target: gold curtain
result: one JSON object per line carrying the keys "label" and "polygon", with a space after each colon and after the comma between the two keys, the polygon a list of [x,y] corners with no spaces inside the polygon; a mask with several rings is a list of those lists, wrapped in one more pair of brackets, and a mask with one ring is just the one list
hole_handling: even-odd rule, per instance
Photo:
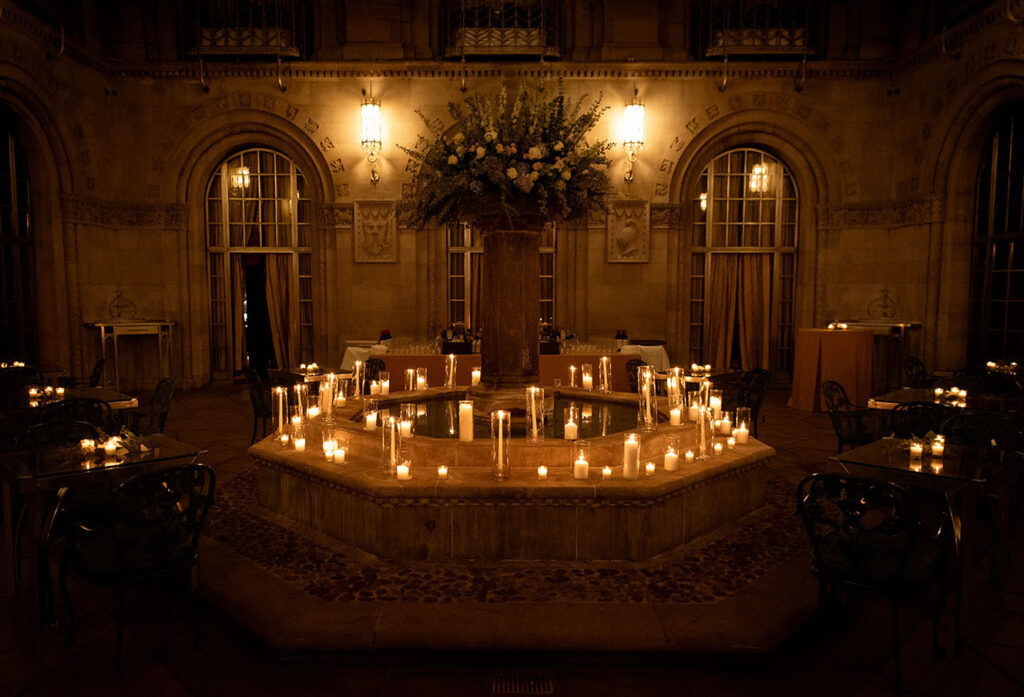
{"label": "gold curtain", "polygon": [[704,324],[705,330],[705,356],[716,372],[725,372],[731,369],[729,361],[733,339],[736,316],[739,266],[739,254],[711,254],[710,270],[707,281]]}
{"label": "gold curtain", "polygon": [[772,254],[739,254],[739,270],[738,321],[742,371],[768,369],[770,353],[770,331]]}
{"label": "gold curtain", "polygon": [[246,362],[245,326],[244,320],[245,282],[245,269],[243,263],[243,254],[231,254],[231,258],[232,302],[231,310],[232,328],[232,344],[233,348],[232,363],[232,369],[235,374],[240,373],[245,366]]}
{"label": "gold curtain", "polygon": [[291,307],[290,296],[291,254],[268,254],[266,258],[266,291],[273,345],[279,369],[293,369],[298,366],[293,360],[291,349],[290,322]]}

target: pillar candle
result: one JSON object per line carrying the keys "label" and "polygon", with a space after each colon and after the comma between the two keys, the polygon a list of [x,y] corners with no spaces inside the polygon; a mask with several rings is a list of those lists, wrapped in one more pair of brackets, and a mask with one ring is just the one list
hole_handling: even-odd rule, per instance
{"label": "pillar candle", "polygon": [[410,466],[408,462],[404,462],[398,465],[397,464],[396,473],[397,479],[401,481],[407,481],[411,479]]}
{"label": "pillar candle", "polygon": [[323,441],[322,446],[325,458],[328,461],[334,461],[336,446],[336,442],[330,439]]}
{"label": "pillar candle", "polygon": [[305,442],[306,442],[304,437],[296,437],[293,441],[296,452],[304,452],[305,448]]}
{"label": "pillar candle", "polygon": [[320,410],[319,406],[315,405],[308,406],[307,414],[308,418],[312,419],[318,417],[320,414]]}
{"label": "pillar candle", "polygon": [[405,419],[400,422],[400,436],[404,438],[410,438],[413,436],[412,429],[412,421],[408,419]]}
{"label": "pillar candle", "polygon": [[377,412],[370,412],[365,415],[364,430],[371,431],[375,431],[377,426]]}
{"label": "pillar candle", "polygon": [[370,386],[370,395],[381,395],[381,386],[377,380],[372,380]]}
{"label": "pillar candle", "polygon": [[576,440],[578,436],[578,428],[577,424],[573,421],[567,421],[564,426],[564,438],[567,440]]}
{"label": "pillar candle", "polygon": [[592,375],[584,375],[582,378],[582,385],[583,389],[588,390],[592,390],[593,386],[593,379]]}
{"label": "pillar candle", "polygon": [[426,377],[421,375],[417,375],[416,382],[416,390],[425,390],[427,385]]}
{"label": "pillar candle", "polygon": [[694,422],[698,421],[699,415],[699,408],[697,404],[691,404],[688,408],[687,413],[689,421]]}
{"label": "pillar candle", "polygon": [[932,444],[931,449],[931,453],[934,458],[942,458],[944,453],[944,443],[938,440],[934,440]]}
{"label": "pillar candle", "polygon": [[380,395],[388,395],[390,391],[390,379],[380,381]]}
{"label": "pillar candle", "polygon": [[473,432],[473,405],[471,401],[461,401],[459,405],[459,440],[465,442],[472,442],[474,437]]}
{"label": "pillar candle", "polygon": [[471,372],[471,385],[475,386],[479,385],[481,377],[481,368],[473,368]]}
{"label": "pillar candle", "polygon": [[337,463],[344,464],[346,457],[346,451],[344,447],[339,447],[335,449],[334,456],[334,461]]}
{"label": "pillar candle", "polygon": [[676,451],[670,448],[665,454],[664,459],[664,467],[666,471],[676,471],[678,468],[679,455]]}
{"label": "pillar candle", "polygon": [[911,459],[920,459],[923,453],[923,444],[917,442],[910,444],[910,455]]}
{"label": "pillar candle", "polygon": [[682,425],[682,412],[680,407],[673,407],[670,411],[670,425],[677,426]]}
{"label": "pillar candle", "polygon": [[721,413],[722,407],[721,402],[721,398],[717,396],[711,396],[709,400],[709,406],[713,411],[715,420],[721,419]]}
{"label": "pillar candle", "polygon": [[728,414],[721,419],[719,433],[727,436],[732,435],[732,424]]}
{"label": "pillar candle", "polygon": [[624,442],[623,461],[623,477],[626,479],[637,479],[639,475],[639,444],[635,436],[631,434]]}
{"label": "pillar candle", "polygon": [[589,464],[587,460],[580,456],[573,464],[573,475],[574,479],[587,479],[589,474]]}
{"label": "pillar candle", "polygon": [[738,427],[733,430],[733,434],[738,444],[747,444],[749,437],[749,431],[744,421]]}

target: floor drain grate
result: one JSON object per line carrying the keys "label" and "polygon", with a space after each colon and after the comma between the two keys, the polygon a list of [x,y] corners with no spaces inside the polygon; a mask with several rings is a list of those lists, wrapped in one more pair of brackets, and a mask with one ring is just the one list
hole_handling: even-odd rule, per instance
{"label": "floor drain grate", "polygon": [[498,695],[550,695],[554,693],[553,684],[551,677],[543,674],[525,674],[511,673],[509,674],[496,674],[493,680],[492,693]]}

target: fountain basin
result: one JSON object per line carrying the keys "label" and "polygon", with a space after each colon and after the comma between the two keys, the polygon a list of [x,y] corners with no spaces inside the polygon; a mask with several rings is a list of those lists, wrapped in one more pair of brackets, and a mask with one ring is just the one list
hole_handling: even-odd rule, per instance
{"label": "fountain basin", "polygon": [[[622,479],[622,433],[591,439],[592,461],[588,480],[572,479],[568,441],[549,440],[538,446],[513,439],[510,452],[512,476],[504,482],[494,481],[490,472],[491,442],[466,443],[417,435],[408,441],[412,480],[402,482],[387,474],[381,457],[379,433],[361,432],[359,424],[348,422],[343,411],[335,432],[347,446],[346,464],[326,462],[316,441],[303,454],[281,446],[271,436],[249,448],[258,465],[257,487],[259,504],[284,517],[383,558],[418,560],[477,559],[638,560],[653,557],[704,534],[761,506],[764,500],[764,468],[774,449],[754,440],[709,459],[681,464],[675,473],[663,469],[664,444],[670,436],[678,436],[683,450],[693,445],[695,426],[660,426],[655,433],[642,435],[641,462],[654,461],[656,473],[636,480]],[[541,463],[548,467],[548,479],[539,481],[536,470]],[[448,465],[448,480],[438,479],[437,466]],[[606,464],[612,468],[612,478],[603,480],[600,469]]]}

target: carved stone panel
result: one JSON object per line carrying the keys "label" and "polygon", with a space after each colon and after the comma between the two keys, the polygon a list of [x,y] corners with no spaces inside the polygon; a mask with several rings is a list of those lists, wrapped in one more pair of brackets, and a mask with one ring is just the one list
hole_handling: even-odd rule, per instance
{"label": "carved stone panel", "polygon": [[398,261],[396,209],[394,201],[356,201],[354,205],[354,261],[358,263],[392,263]]}
{"label": "carved stone panel", "polygon": [[648,201],[614,201],[609,205],[607,223],[607,262],[612,263],[639,263],[649,261],[650,251],[650,210]]}

